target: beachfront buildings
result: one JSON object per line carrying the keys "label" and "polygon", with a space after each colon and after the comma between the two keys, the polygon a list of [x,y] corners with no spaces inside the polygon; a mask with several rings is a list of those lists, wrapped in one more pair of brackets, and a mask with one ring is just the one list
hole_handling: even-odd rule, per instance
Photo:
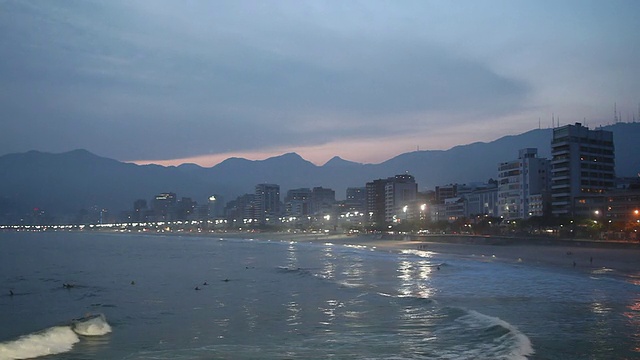
{"label": "beachfront buildings", "polygon": [[321,216],[330,215],[333,211],[333,207],[336,202],[335,197],[335,192],[333,189],[320,187],[314,187],[313,189],[307,188],[292,189],[288,191],[284,201],[285,211],[284,215],[290,217],[304,217],[312,215],[317,215]]}
{"label": "beachfront buildings", "polygon": [[169,220],[173,218],[172,215],[174,211],[177,201],[176,194],[172,192],[168,192],[164,193],[161,193],[155,196],[152,203],[152,208],[155,221],[165,220]]}
{"label": "beachfront buildings", "polygon": [[478,187],[471,192],[465,195],[466,203],[466,212],[465,214],[468,218],[484,216],[493,217],[497,216],[498,208],[498,188],[493,183],[489,183],[484,186]]}
{"label": "beachfront buildings", "polygon": [[451,184],[436,187],[434,202],[429,207],[429,214],[431,222],[438,222],[442,221],[453,222],[465,218],[469,219],[488,216],[491,217],[497,216],[498,210],[498,189],[496,181],[491,180],[486,183],[458,184]]}
{"label": "beachfront buildings", "polygon": [[335,196],[335,192],[333,189],[321,187],[313,187],[311,194],[311,202],[313,213],[317,215],[325,216],[331,214],[333,210],[333,207],[336,201]]}
{"label": "beachfront buildings", "polygon": [[346,189],[346,200],[345,202],[346,210],[350,212],[365,212],[366,206],[366,187],[350,187]]}
{"label": "beachfront buildings", "polygon": [[568,125],[553,129],[551,171],[551,205],[553,216],[574,216],[581,215],[576,212],[576,199],[581,198],[583,202],[585,197],[600,195],[606,191],[614,188],[615,184],[613,132],[603,130],[591,130],[577,122],[575,125]]}
{"label": "beachfront buildings", "polygon": [[537,149],[533,148],[528,148],[519,150],[519,155],[517,160],[500,163],[498,169],[498,215],[506,220],[525,219],[535,216],[543,216],[545,207],[545,199],[548,198],[549,172],[549,161],[545,158],[539,158],[537,154]]}
{"label": "beachfront buildings", "polygon": [[414,204],[417,198],[417,185],[413,176],[408,174],[403,174],[383,179],[379,179],[366,183],[366,212],[368,222],[373,225],[381,225],[385,223],[397,222],[408,219],[410,215],[408,212],[410,206]]}
{"label": "beachfront buildings", "polygon": [[293,189],[287,191],[284,202],[285,208],[285,215],[291,217],[301,217],[308,216],[312,214],[311,203],[312,196],[312,192],[310,188],[299,188]]}
{"label": "beachfront buildings", "polygon": [[397,175],[389,180],[385,185],[385,222],[397,222],[403,220],[407,220],[409,215],[408,212],[410,206],[415,202],[417,195],[417,185],[413,176],[408,174],[401,175]]}
{"label": "beachfront buildings", "polygon": [[255,195],[254,199],[255,213],[254,221],[256,221],[260,224],[264,224],[274,222],[276,218],[280,215],[280,186],[275,184],[259,184],[255,186]]}
{"label": "beachfront buildings", "polygon": [[238,197],[234,200],[228,202],[225,207],[225,217],[228,223],[235,227],[244,226],[250,219],[252,223],[255,215],[255,194],[245,194]]}
{"label": "beachfront buildings", "polygon": [[366,183],[365,189],[366,193],[366,206],[365,210],[367,222],[372,225],[382,225],[385,221],[385,200],[384,191],[387,179],[378,179]]}
{"label": "beachfront buildings", "polygon": [[224,200],[222,196],[218,194],[210,195],[207,201],[207,208],[206,206],[207,214],[207,218],[212,219],[221,218],[224,214]]}

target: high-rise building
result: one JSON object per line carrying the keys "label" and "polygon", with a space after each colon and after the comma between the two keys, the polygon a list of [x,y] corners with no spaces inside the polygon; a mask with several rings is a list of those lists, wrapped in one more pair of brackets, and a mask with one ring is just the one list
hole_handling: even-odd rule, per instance
{"label": "high-rise building", "polygon": [[307,188],[300,188],[288,190],[285,199],[285,211],[286,215],[291,216],[299,217],[303,216],[307,216],[311,214],[311,203],[312,193],[311,189]]}
{"label": "high-rise building", "polygon": [[229,224],[233,227],[241,227],[248,223],[252,225],[255,215],[255,194],[246,194],[236,198],[236,199],[227,203],[225,207],[225,216]]}
{"label": "high-rise building", "polygon": [[410,206],[415,202],[417,194],[417,185],[413,176],[408,174],[401,175],[397,175],[393,178],[389,178],[385,186],[385,222],[391,222],[395,220],[407,220],[408,216],[407,212]]}
{"label": "high-rise building", "polygon": [[336,201],[335,198],[335,191],[331,189],[327,188],[319,187],[314,187],[312,191],[312,196],[313,212],[318,215],[326,215],[332,212],[332,208]]}
{"label": "high-rise building", "polygon": [[541,199],[547,198],[549,178],[549,161],[545,158],[538,158],[536,148],[528,148],[519,150],[519,156],[517,160],[506,162],[499,164],[498,173],[498,215],[507,220],[520,219],[526,219],[533,216],[542,216],[544,208],[541,203]]}
{"label": "high-rise building", "polygon": [[134,221],[141,221],[145,220],[145,213],[147,210],[147,201],[143,199],[139,199],[134,202],[133,209],[133,211],[131,219]]}
{"label": "high-rise building", "polygon": [[444,204],[446,199],[450,198],[454,198],[458,196],[458,184],[450,184],[442,186],[436,186],[435,191],[435,204]]}
{"label": "high-rise building", "polygon": [[280,189],[279,185],[273,184],[259,184],[255,186],[255,205],[256,213],[255,220],[260,224],[273,223],[280,214]]}
{"label": "high-rise building", "polygon": [[207,201],[207,218],[212,219],[218,218],[222,216],[224,212],[224,200],[222,196],[217,194],[214,194],[209,197]]}
{"label": "high-rise building", "polygon": [[193,217],[197,207],[197,202],[193,201],[190,197],[183,197],[178,201],[176,206],[175,217],[176,220],[184,220],[189,219]]}
{"label": "high-rise building", "polygon": [[350,187],[346,189],[346,198],[345,205],[347,211],[351,211],[364,212],[366,208],[366,187]]}
{"label": "high-rise building", "polygon": [[172,220],[174,217],[175,208],[177,200],[176,194],[171,192],[167,192],[156,195],[153,200],[153,210],[156,220]]}
{"label": "high-rise building", "polygon": [[380,225],[402,219],[406,219],[409,215],[407,212],[409,207],[415,203],[417,196],[417,185],[413,176],[408,174],[403,174],[388,178],[375,180],[366,184],[366,212],[368,222],[372,224]]}
{"label": "high-rise building", "polygon": [[615,170],[613,133],[605,130],[590,130],[579,123],[568,125],[554,129],[552,142],[551,185],[552,213],[556,216],[576,216],[575,209],[575,198],[601,194],[615,186]]}
{"label": "high-rise building", "polygon": [[371,182],[366,183],[366,218],[367,222],[373,225],[383,225],[385,221],[385,186],[388,179],[378,179]]}

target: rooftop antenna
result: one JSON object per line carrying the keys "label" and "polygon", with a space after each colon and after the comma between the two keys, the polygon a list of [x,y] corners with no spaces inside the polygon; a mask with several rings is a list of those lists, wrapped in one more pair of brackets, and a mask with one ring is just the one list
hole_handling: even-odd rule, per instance
{"label": "rooftop antenna", "polygon": [[555,117],[553,112],[552,115],[552,128],[555,128]]}
{"label": "rooftop antenna", "polygon": [[539,125],[538,123],[538,128],[540,131],[541,127],[541,120],[539,117],[538,121]]}
{"label": "rooftop antenna", "polygon": [[617,103],[615,101],[614,103],[614,124],[618,123],[617,107]]}

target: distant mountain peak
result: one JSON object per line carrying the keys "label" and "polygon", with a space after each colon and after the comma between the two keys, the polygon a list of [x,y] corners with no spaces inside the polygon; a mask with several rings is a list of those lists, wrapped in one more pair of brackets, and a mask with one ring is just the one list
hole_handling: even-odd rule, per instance
{"label": "distant mountain peak", "polygon": [[[85,149],[74,149],[69,151],[65,153],[68,154],[80,154],[87,155],[85,154],[96,155]],[[63,154],[65,154],[64,152]]]}
{"label": "distant mountain peak", "polygon": [[332,158],[323,165],[323,167],[339,167],[344,166],[359,165],[361,164],[345,160],[338,156],[335,156]]}
{"label": "distant mountain peak", "polygon": [[294,152],[289,152],[281,155],[275,156],[267,159],[265,160],[276,159],[284,159],[289,160],[296,159],[296,160],[300,159],[304,160],[304,158],[298,154]]}
{"label": "distant mountain peak", "polygon": [[294,163],[298,163],[302,162],[311,164],[310,162],[298,154],[294,152],[290,152],[284,154],[268,158],[262,161],[262,162],[267,163],[283,162],[290,163],[288,162]]}

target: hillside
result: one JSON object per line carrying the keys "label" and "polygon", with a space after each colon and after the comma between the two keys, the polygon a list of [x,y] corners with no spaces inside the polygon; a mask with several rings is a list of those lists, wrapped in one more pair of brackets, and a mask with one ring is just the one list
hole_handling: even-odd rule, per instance
{"label": "hillside", "polygon": [[[316,166],[293,152],[261,161],[231,158],[211,168],[205,168],[192,164],[170,167],[151,165],[140,166],[98,156],[84,150],[55,154],[34,151],[18,154],[11,154],[0,157],[0,219],[14,218],[35,208],[45,209],[51,213],[73,214],[83,209],[108,209],[112,211],[130,210],[134,201],[141,198],[148,201],[157,193],[171,191],[182,197],[189,197],[201,203],[212,194],[221,194],[227,202],[244,193],[252,193],[255,183],[279,183],[283,195],[291,188],[320,186],[335,189],[337,199],[344,199],[346,187],[362,187],[369,181],[408,172],[415,176],[421,191],[443,184],[484,181],[497,176],[497,164],[517,158],[519,148],[538,147],[540,157],[549,157],[552,129],[537,129],[518,135],[506,136],[489,143],[475,143],[458,146],[445,151],[418,151],[402,154],[379,164],[359,164],[335,157],[322,166]],[[639,149],[640,123],[620,123],[604,128],[613,132],[616,149],[616,174],[622,177],[636,176],[640,170]]]}

